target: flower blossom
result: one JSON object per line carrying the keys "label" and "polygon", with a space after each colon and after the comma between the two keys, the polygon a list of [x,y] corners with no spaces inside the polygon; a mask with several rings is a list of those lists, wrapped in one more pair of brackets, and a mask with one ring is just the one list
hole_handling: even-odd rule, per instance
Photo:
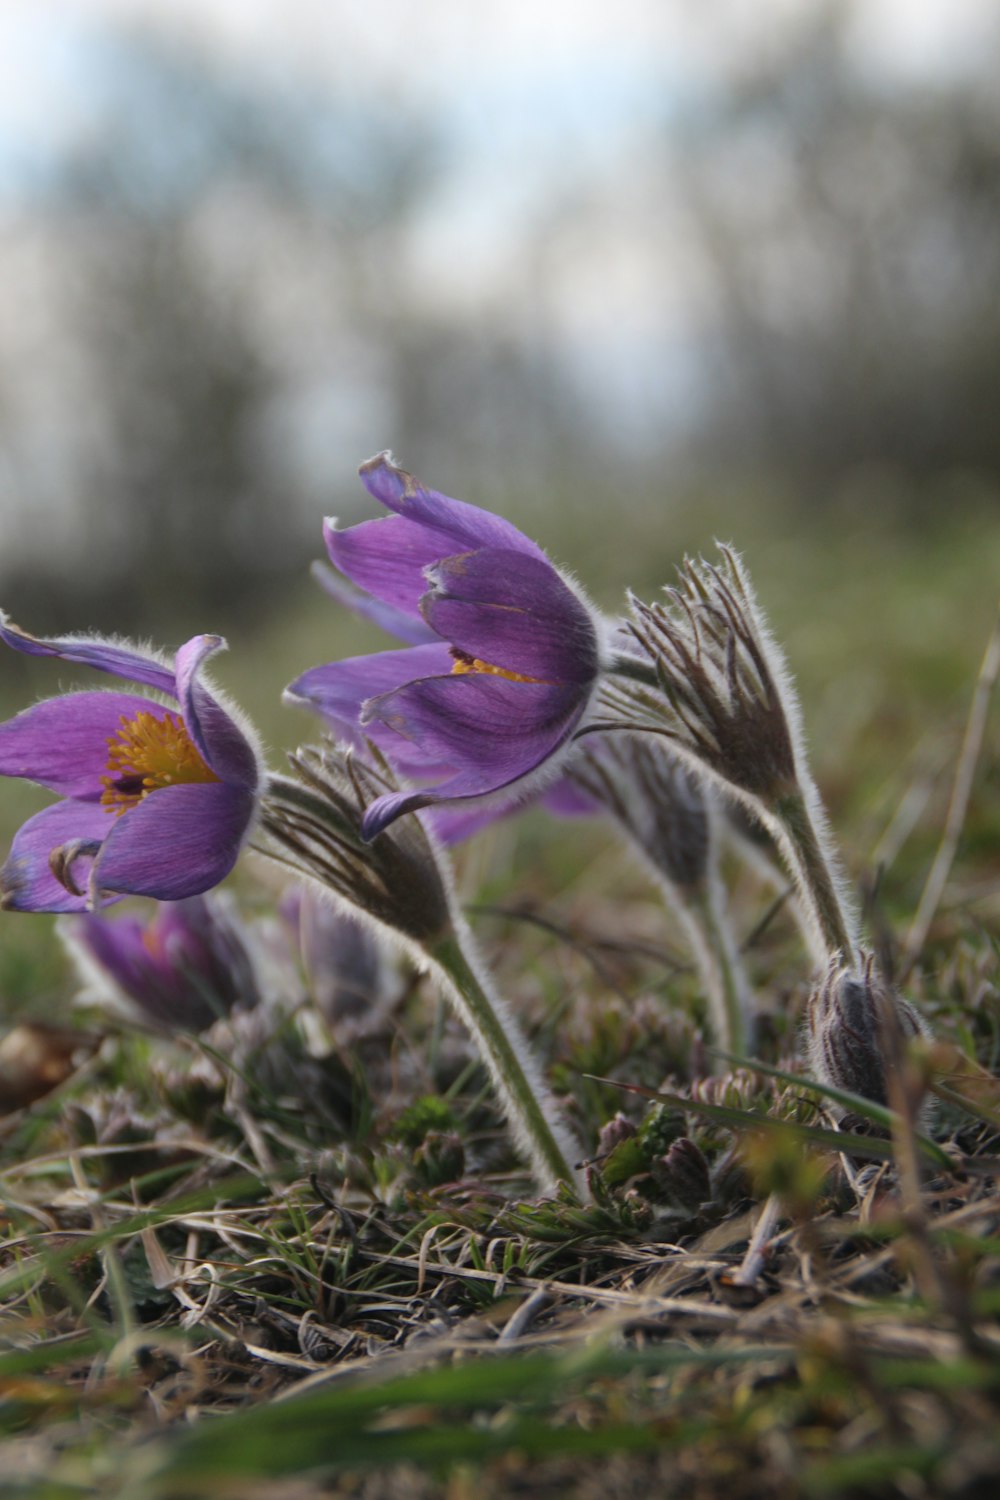
{"label": "flower blossom", "polygon": [[114,691],[79,691],[44,700],[0,725],[0,775],[29,779],[60,795],[62,799],[27,820],[18,831],[0,875],[0,907],[37,912],[78,912],[131,893],[172,901],[205,892],[229,874],[254,822],[262,777],[260,754],[252,729],[202,681],[205,661],[226,645],[219,635],[198,635],[180,648],[173,663],[151,651],[101,637],[35,638],[0,616],[0,639],[17,651],[92,667],[153,691],[159,697]]}
{"label": "flower blossom", "polygon": [[323,530],[332,564],[369,597],[362,612],[413,644],[404,649],[355,658],[311,669],[288,688],[285,700],[313,707],[356,743],[363,733],[377,744],[403,777],[433,783],[379,797],[366,812],[362,833],[369,840],[404,813],[443,802],[459,802],[516,787],[517,793],[530,790],[556,765],[592,701],[602,666],[601,626],[594,611],[533,542],[501,517],[427,489],[383,454],[362,465],[360,475],[370,494],[394,514],[338,531],[330,521]]}
{"label": "flower blossom", "polygon": [[162,1030],[200,1032],[238,1008],[245,1010],[258,1005],[260,994],[257,971],[249,936],[223,892],[159,904],[149,922],[130,916],[108,918],[92,912],[63,918],[56,926],[86,986],[86,998],[109,1004]]}

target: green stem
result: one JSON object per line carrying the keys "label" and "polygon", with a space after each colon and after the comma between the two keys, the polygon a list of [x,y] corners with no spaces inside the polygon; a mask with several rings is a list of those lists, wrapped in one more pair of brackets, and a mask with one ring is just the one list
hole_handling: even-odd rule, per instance
{"label": "green stem", "polygon": [[558,1121],[557,1110],[517,1024],[500,997],[490,993],[491,984],[475,957],[467,949],[472,938],[458,930],[446,935],[430,948],[438,982],[469,1028],[478,1045],[503,1102],[516,1137],[531,1157],[537,1176],[548,1191],[564,1183],[580,1198],[586,1193],[580,1176],[569,1163],[575,1153],[572,1140]]}
{"label": "green stem", "polygon": [[769,824],[778,844],[788,861],[802,897],[820,934],[828,957],[839,954],[846,963],[854,957],[856,946],[853,921],[843,903],[829,859],[822,845],[801,790],[797,788],[777,798],[770,808]]}
{"label": "green stem", "polygon": [[748,1056],[750,1040],[749,992],[739,954],[722,903],[718,880],[709,878],[702,887],[687,892],[690,903],[690,919],[698,929],[698,937],[692,944],[709,1000],[717,1042],[726,1052],[741,1057]]}

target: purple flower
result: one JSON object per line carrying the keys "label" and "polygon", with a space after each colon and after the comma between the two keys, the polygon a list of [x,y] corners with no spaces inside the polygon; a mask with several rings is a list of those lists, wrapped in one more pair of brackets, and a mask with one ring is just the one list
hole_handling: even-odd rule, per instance
{"label": "purple flower", "polygon": [[254,960],[234,913],[220,893],[161,904],[148,924],[134,917],[107,918],[92,913],[66,918],[59,925],[59,931],[95,997],[109,998],[159,1028],[200,1032],[239,1006],[246,1009],[258,1004],[259,993]]}
{"label": "purple flower", "polygon": [[308,671],[287,689],[287,700],[311,705],[356,743],[365,734],[379,746],[402,775],[435,784],[379,797],[366,812],[362,833],[370,839],[404,813],[435,804],[481,797],[512,787],[527,791],[555,764],[587,710],[598,681],[602,656],[597,616],[534,543],[501,517],[427,489],[382,453],[359,470],[368,492],[395,514],[339,531],[328,521],[324,537],[334,566],[375,601],[358,608],[413,644],[406,649],[346,660]]}
{"label": "purple flower", "polygon": [[17,651],[90,666],[150,689],[167,699],[117,691],[75,692],[41,702],[0,725],[0,774],[35,781],[63,798],[28,820],[19,830],[0,874],[0,907],[20,911],[79,912],[128,893],[175,901],[210,889],[230,872],[254,822],[262,773],[253,731],[202,681],[203,664],[226,643],[216,635],[197,636],[180,648],[172,665],[153,652],[99,637],[41,640],[16,628],[0,613],[0,639]]}

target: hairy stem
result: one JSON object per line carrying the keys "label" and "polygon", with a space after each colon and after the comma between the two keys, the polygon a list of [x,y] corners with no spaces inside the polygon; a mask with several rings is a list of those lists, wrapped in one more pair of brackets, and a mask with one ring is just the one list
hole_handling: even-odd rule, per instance
{"label": "hairy stem", "polygon": [[854,921],[843,900],[836,875],[801,790],[797,788],[775,799],[768,811],[765,820],[787,862],[798,886],[800,895],[820,939],[827,958],[839,955],[843,963],[851,963],[856,956],[857,940]]}
{"label": "hairy stem", "polygon": [[492,984],[474,951],[469,932],[463,925],[439,940],[429,950],[434,978],[473,1036],[487,1066],[519,1144],[530,1157],[537,1177],[546,1190],[552,1191],[563,1183],[580,1198],[587,1196],[582,1177],[570,1163],[579,1154],[568,1132],[559,1122],[557,1108],[515,1020],[503,1000],[493,990]]}

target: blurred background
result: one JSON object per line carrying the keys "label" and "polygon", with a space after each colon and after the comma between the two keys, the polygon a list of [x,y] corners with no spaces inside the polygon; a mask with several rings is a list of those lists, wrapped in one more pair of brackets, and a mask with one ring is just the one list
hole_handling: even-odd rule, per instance
{"label": "blurred background", "polygon": [[[872,785],[961,718],[995,609],[1000,545],[1000,15],[994,0],[701,0],[479,0],[50,0],[4,0],[0,35],[0,600],[18,622],[41,634],[96,627],[176,643],[201,630],[225,631],[233,649],[221,672],[279,746],[305,726],[276,705],[282,683],[316,661],[378,644],[339,617],[306,576],[326,513],[350,522],[373,512],[354,474],[359,461],[385,446],[429,484],[511,515],[613,609],[626,586],[655,590],[685,550],[724,534],[743,548],[800,680],[828,796],[870,762]],[[8,655],[2,661],[0,705],[6,713],[67,678]],[[0,808],[4,833],[25,813],[31,795],[19,786]],[[994,734],[986,785],[999,781]]]}

